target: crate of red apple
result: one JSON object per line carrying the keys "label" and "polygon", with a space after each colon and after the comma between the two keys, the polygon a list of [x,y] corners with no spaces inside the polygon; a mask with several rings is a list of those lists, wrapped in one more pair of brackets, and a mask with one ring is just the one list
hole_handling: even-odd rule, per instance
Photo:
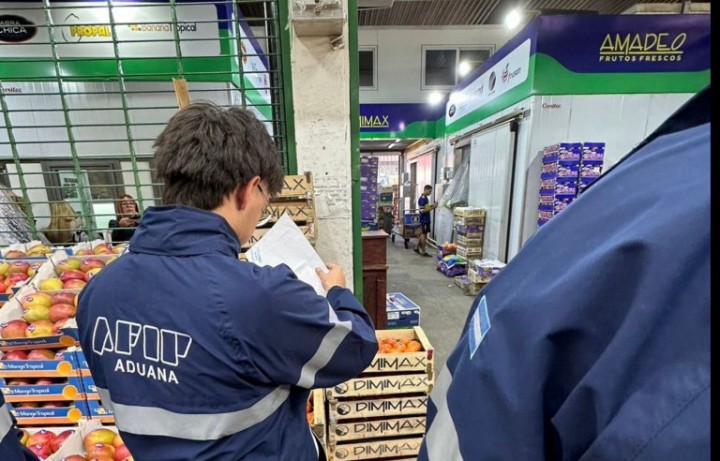
{"label": "crate of red apple", "polygon": [[24,430],[22,441],[26,446],[42,460],[49,461],[86,461],[90,460],[105,461],[133,461],[133,458],[114,426],[102,426],[98,421],[81,421],[79,426],[71,429],[63,428],[46,428],[35,430]]}

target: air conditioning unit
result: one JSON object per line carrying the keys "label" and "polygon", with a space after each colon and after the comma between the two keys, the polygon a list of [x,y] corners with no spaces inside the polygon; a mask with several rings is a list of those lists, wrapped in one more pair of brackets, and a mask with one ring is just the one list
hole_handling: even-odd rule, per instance
{"label": "air conditioning unit", "polygon": [[358,0],[358,9],[377,9],[390,8],[393,6],[394,0]]}

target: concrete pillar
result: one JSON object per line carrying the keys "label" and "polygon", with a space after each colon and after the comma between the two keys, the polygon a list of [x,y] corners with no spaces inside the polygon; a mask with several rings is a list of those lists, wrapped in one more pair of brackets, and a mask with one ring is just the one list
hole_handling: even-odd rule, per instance
{"label": "concrete pillar", "polygon": [[[349,55],[347,46],[337,50],[331,49],[329,37],[297,37],[291,30],[291,62],[298,172],[311,171],[315,177],[317,217],[317,251],[324,261],[340,264],[344,269],[349,288],[353,286],[353,262],[351,196],[351,172]],[[347,44],[347,23],[343,35]],[[347,12],[347,0],[343,0],[344,7]],[[294,3],[290,0],[289,0],[291,12]]]}

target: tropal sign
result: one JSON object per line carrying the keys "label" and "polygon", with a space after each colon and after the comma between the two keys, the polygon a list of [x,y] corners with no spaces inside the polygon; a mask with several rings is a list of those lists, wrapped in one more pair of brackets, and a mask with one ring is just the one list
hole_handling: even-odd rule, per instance
{"label": "tropal sign", "polygon": [[527,80],[529,73],[531,42],[529,38],[463,89],[455,91],[451,94],[446,107],[446,126],[479,108]]}
{"label": "tropal sign", "polygon": [[116,57],[113,40],[117,40],[119,57],[164,57],[177,55],[175,40],[176,34],[180,37],[180,51],[184,57],[220,55],[218,10],[214,5],[196,4],[178,4],[176,8],[177,24],[173,23],[170,6],[163,4],[138,6],[136,2],[113,2],[111,17],[108,5],[97,3],[89,7],[87,2],[61,2],[51,8],[52,27],[48,27],[42,3],[3,3],[3,10],[12,13],[0,16],[0,43],[14,43],[13,47],[2,47],[0,58],[53,58],[50,30],[57,47],[57,53],[60,58],[73,57]]}

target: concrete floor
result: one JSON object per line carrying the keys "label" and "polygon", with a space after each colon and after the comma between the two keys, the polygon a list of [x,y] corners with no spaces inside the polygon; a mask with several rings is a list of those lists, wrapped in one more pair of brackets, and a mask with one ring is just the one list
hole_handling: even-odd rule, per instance
{"label": "concrete floor", "polygon": [[[454,284],[452,280],[436,270],[436,258],[421,257],[413,251],[416,240],[410,241],[408,250],[404,249],[402,238],[397,237],[394,243],[388,238],[387,258],[388,262],[387,289],[388,293],[399,291],[421,307],[420,322],[436,352],[435,368],[439,371],[454,348],[459,338],[474,297],[463,295],[461,289]],[[428,246],[428,252],[435,255],[435,249]]]}

